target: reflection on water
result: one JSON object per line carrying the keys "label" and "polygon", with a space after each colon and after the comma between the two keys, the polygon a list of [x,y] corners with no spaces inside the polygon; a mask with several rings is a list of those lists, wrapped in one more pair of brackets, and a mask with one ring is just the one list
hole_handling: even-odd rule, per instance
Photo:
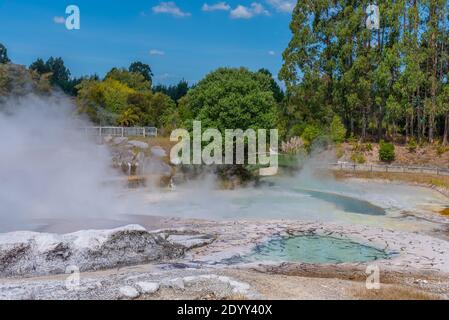
{"label": "reflection on water", "polygon": [[317,191],[311,190],[299,189],[299,191],[309,195],[315,198],[323,200],[334,204],[338,208],[344,211],[355,213],[371,215],[384,215],[386,210],[369,202],[364,200],[360,200],[353,197],[346,196],[328,192]]}
{"label": "reflection on water", "polygon": [[256,247],[252,253],[242,258],[243,261],[269,261],[284,262],[323,263],[348,263],[365,262],[383,259],[387,259],[391,256],[384,251],[376,248],[364,245],[345,239],[341,239],[328,236],[310,235],[303,235],[294,237],[278,237]]}

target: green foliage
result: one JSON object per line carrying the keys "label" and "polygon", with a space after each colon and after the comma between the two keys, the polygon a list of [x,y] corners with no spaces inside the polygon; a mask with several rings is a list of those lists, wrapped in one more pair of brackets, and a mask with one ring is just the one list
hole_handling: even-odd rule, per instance
{"label": "green foliage", "polygon": [[145,81],[148,81],[151,88],[151,86],[153,74],[151,69],[149,65],[138,61],[131,63],[131,64],[128,69],[129,72],[133,73],[137,73],[142,75]]}
{"label": "green foliage", "polygon": [[288,131],[288,138],[297,137],[303,136],[302,135],[306,126],[306,124],[304,123],[299,123],[301,124],[296,124],[291,127]]}
{"label": "green foliage", "polygon": [[10,60],[7,53],[7,49],[4,45],[0,43],[0,64],[6,64],[10,62]]}
{"label": "green foliage", "polygon": [[39,95],[47,95],[51,90],[51,86],[49,82],[48,76],[42,76],[31,70],[26,69],[24,66],[13,64],[0,64],[0,103],[3,97],[12,96],[17,97],[32,93]]}
{"label": "green foliage", "polygon": [[395,160],[395,149],[394,144],[381,141],[379,147],[379,159],[382,161],[387,162],[391,162]]}
{"label": "green foliage", "polygon": [[79,78],[71,78],[70,75],[71,75],[70,70],[66,67],[62,58],[58,58],[50,57],[45,63],[43,59],[39,58],[29,66],[29,69],[33,71],[42,76],[48,77],[51,85],[57,87],[61,89],[67,94],[74,96],[78,93],[76,87],[80,84],[83,79]]}
{"label": "green foliage", "polygon": [[407,148],[410,153],[412,153],[416,152],[416,151],[418,147],[418,143],[417,145],[416,139],[413,138],[409,140],[407,144]]}
{"label": "green foliage", "polygon": [[444,145],[440,145],[440,143],[436,148],[437,154],[440,156],[444,154],[449,151],[449,147]]}
{"label": "green foliage", "polygon": [[131,72],[125,69],[121,68],[113,68],[105,75],[105,80],[111,80],[109,79],[115,80],[119,82],[136,91],[146,91],[151,89],[151,83],[140,73]]}
{"label": "green foliage", "polygon": [[117,123],[118,125],[128,127],[132,126],[138,123],[139,121],[139,116],[136,114],[134,109],[132,108],[128,108],[128,109],[122,112],[118,118]]}
{"label": "green foliage", "polygon": [[290,25],[292,37],[283,54],[284,63],[279,73],[279,79],[285,81],[287,89],[287,112],[292,122],[319,123],[327,128],[332,122],[328,115],[336,114],[340,116],[350,135],[360,136],[364,139],[371,135],[380,139],[386,134],[410,134],[421,140],[426,136],[430,142],[437,133],[448,136],[449,127],[444,118],[449,115],[449,93],[447,76],[449,69],[449,25],[448,21],[449,9],[447,1],[432,0],[426,1],[378,1],[381,17],[380,30],[370,30],[363,25],[367,17],[365,11],[368,1],[351,1],[297,1]]}
{"label": "green foliage", "polygon": [[318,126],[312,124],[308,124],[305,128],[301,137],[303,139],[305,147],[306,147],[309,151],[314,141],[316,141],[321,135],[322,137],[322,132]]}
{"label": "green foliage", "polygon": [[271,79],[265,74],[257,72],[252,72],[244,68],[237,69],[231,68],[221,68],[209,74],[202,80],[181,99],[179,103],[182,117],[187,127],[193,119],[202,121],[203,128],[218,128],[222,133],[226,129],[240,129],[245,130],[249,128],[256,129],[262,128],[267,129],[276,128],[277,118],[277,104],[274,98],[271,88]]}
{"label": "green foliage", "polygon": [[351,161],[357,164],[364,164],[366,161],[364,154],[360,152],[353,152],[351,156]]}
{"label": "green foliage", "polygon": [[[166,127],[166,131],[177,126],[179,122],[179,115],[174,102],[167,96],[161,93],[154,94],[149,90],[145,90],[141,84],[149,83],[144,80],[142,75],[116,69],[117,70],[111,73],[102,81],[97,78],[85,79],[77,86],[78,94],[77,100],[80,112],[88,114],[92,120],[103,125],[140,126],[155,126],[162,130]],[[136,88],[128,87],[129,82]],[[120,79],[124,82],[122,82],[116,79]]]}
{"label": "green foliage", "polygon": [[285,96],[283,91],[282,90],[279,85],[273,77],[271,73],[268,69],[263,68],[259,70],[258,71],[258,72],[266,75],[269,77],[270,77],[271,84],[270,86],[273,93],[273,96],[278,103],[282,102],[283,101]]}
{"label": "green foliage", "polygon": [[158,93],[156,92],[161,92],[169,96],[170,97],[176,102],[187,94],[189,87],[188,82],[184,80],[181,80],[178,84],[174,85],[167,86],[163,85],[158,85],[154,87],[153,88],[153,92]]}
{"label": "green foliage", "polygon": [[331,123],[330,128],[330,136],[332,140],[336,143],[340,143],[344,142],[346,135],[346,129],[343,124],[340,117],[337,115],[335,115]]}

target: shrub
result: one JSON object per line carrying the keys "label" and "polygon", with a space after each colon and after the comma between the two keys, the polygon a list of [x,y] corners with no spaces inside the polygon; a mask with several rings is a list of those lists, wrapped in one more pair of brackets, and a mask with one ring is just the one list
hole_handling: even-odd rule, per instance
{"label": "shrub", "polygon": [[366,160],[363,154],[358,152],[356,152],[351,155],[351,161],[358,164],[363,164],[367,161]]}
{"label": "shrub", "polygon": [[415,139],[413,137],[407,144],[407,148],[410,153],[412,153],[416,152],[418,145]]}
{"label": "shrub", "polygon": [[373,147],[371,143],[367,143],[366,145],[365,143],[365,151],[369,152],[373,151]]}
{"label": "shrub", "polygon": [[395,159],[395,148],[393,144],[391,143],[387,143],[383,141],[380,142],[379,154],[379,158],[381,161],[390,162],[394,161]]}
{"label": "shrub", "polygon": [[304,143],[302,139],[298,137],[292,137],[289,141],[285,142],[282,142],[281,146],[281,150],[283,153],[292,154],[290,155],[298,154],[304,146]]}
{"label": "shrub", "polygon": [[298,137],[302,136],[303,133],[306,125],[303,123],[299,124],[296,124],[291,127],[288,131],[288,137]]}
{"label": "shrub", "polygon": [[330,136],[332,140],[336,143],[340,143],[344,142],[346,135],[346,129],[343,124],[341,119],[339,116],[335,115],[331,123],[330,128]]}
{"label": "shrub", "polygon": [[317,126],[310,124],[305,127],[305,128],[301,137],[304,142],[305,147],[306,147],[309,151],[312,145],[312,144],[316,139],[322,135],[322,132]]}
{"label": "shrub", "polygon": [[449,147],[447,146],[442,145],[438,145],[436,149],[438,155],[440,156],[447,152],[448,150],[449,152]]}

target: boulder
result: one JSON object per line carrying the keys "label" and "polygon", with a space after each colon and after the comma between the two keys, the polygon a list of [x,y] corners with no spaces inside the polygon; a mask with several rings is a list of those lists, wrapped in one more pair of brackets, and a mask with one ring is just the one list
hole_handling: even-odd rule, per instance
{"label": "boulder", "polygon": [[120,293],[120,297],[123,298],[133,299],[138,297],[140,295],[138,291],[134,288],[131,286],[124,286],[119,289]]}
{"label": "boulder", "polygon": [[124,137],[115,137],[112,142],[114,143],[112,144],[118,145],[126,143],[128,140],[128,138]]}
{"label": "boulder", "polygon": [[128,141],[128,144],[134,147],[140,148],[141,149],[148,149],[149,147],[150,146],[146,143],[141,141],[134,140],[130,140],[132,141]]}
{"label": "boulder", "polygon": [[67,268],[75,266],[80,272],[153,262],[158,262],[179,257],[184,254],[186,247],[166,240],[161,234],[147,232],[142,226],[133,225],[124,227],[110,230],[86,230],[64,235],[49,234],[32,232],[17,232],[0,234],[0,277],[59,274],[65,273]]}
{"label": "boulder", "polygon": [[138,282],[136,284],[142,294],[152,294],[158,291],[160,287],[159,283],[155,282]]}

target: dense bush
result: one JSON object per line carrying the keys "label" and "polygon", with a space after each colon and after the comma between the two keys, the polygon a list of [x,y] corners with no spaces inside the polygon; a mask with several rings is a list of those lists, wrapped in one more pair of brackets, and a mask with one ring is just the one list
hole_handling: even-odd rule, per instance
{"label": "dense bush", "polygon": [[390,162],[394,161],[395,159],[395,148],[393,144],[391,143],[387,143],[383,141],[380,142],[379,153],[379,158],[381,161]]}
{"label": "dense bush", "polygon": [[203,128],[216,128],[223,132],[227,129],[240,129],[245,130],[249,128],[256,129],[267,129],[276,128],[278,121],[278,116],[277,103],[273,96],[271,79],[268,75],[258,72],[252,72],[245,68],[220,68],[210,73],[193,88],[179,101],[180,110],[180,114],[187,128],[192,125],[192,120],[201,120]]}
{"label": "dense bush", "polygon": [[319,127],[315,125],[311,124],[310,124],[305,127],[305,128],[301,137],[303,140],[306,148],[309,149],[314,141],[319,137],[323,134],[322,133]]}

